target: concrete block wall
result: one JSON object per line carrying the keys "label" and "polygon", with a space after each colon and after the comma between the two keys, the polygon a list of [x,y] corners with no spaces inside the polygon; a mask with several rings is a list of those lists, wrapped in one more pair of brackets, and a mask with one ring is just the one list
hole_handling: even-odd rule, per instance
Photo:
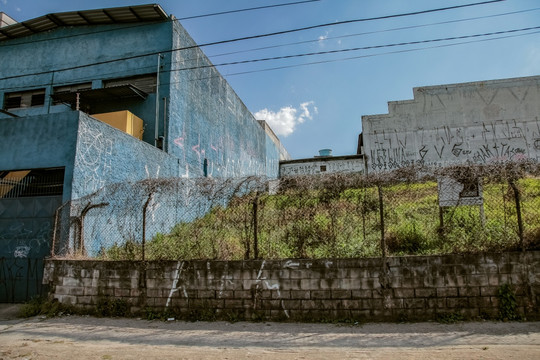
{"label": "concrete block wall", "polygon": [[510,284],[514,290],[518,312],[528,318],[538,318],[540,295],[540,251],[523,253],[398,257],[387,258],[384,262],[380,258],[264,261],[175,261],[146,263],[48,260],[45,267],[44,284],[50,284],[51,296],[64,303],[92,308],[101,298],[112,297],[126,300],[135,312],[147,306],[156,310],[172,309],[177,313],[188,313],[195,310],[215,311],[218,315],[232,312],[249,319],[254,315],[268,319],[291,320],[338,320],[379,321],[404,319],[411,320],[429,320],[441,315],[460,315],[466,318],[497,317],[499,309],[498,291],[501,285]]}

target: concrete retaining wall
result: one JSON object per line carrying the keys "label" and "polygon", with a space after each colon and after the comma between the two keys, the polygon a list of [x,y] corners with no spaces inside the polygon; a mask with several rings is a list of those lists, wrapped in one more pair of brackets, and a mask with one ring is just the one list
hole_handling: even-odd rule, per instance
{"label": "concrete retaining wall", "polygon": [[517,311],[528,318],[538,318],[540,295],[540,252],[490,254],[399,257],[388,258],[385,262],[378,258],[364,259],[256,261],[208,261],[118,262],[47,260],[45,268],[44,283],[51,285],[51,296],[63,303],[92,308],[101,298],[118,298],[128,301],[134,312],[146,307],[161,310],[169,308],[177,313],[187,313],[197,310],[214,311],[218,313],[234,313],[243,318],[257,317],[286,320],[339,320],[354,319],[359,321],[412,320],[425,320],[434,319],[441,315],[460,315],[466,318],[497,317],[499,310],[499,290],[502,284],[511,284],[516,298]]}

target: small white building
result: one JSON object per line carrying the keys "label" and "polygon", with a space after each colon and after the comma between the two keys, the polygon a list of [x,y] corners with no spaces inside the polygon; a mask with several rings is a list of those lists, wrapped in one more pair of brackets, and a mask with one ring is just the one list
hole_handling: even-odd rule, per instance
{"label": "small white building", "polygon": [[331,156],[331,149],[324,149],[319,151],[320,155],[311,158],[283,161],[280,162],[280,177],[284,177],[302,175],[329,174],[332,173],[365,173],[364,155]]}

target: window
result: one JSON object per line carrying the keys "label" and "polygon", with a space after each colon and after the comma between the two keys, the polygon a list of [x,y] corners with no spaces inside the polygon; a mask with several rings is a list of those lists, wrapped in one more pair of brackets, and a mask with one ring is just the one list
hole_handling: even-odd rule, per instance
{"label": "window", "polygon": [[34,90],[18,92],[6,93],[4,100],[4,109],[7,110],[18,109],[32,107],[43,106],[45,102],[45,89],[38,89]]}
{"label": "window", "polygon": [[327,170],[327,169],[326,165],[321,165],[320,168],[320,172],[326,172]]}
{"label": "window", "polygon": [[45,95],[44,93],[40,93],[38,94],[33,94],[31,98],[31,106],[39,106],[44,105],[45,101]]}
{"label": "window", "polygon": [[[92,84],[93,83],[90,82],[86,83],[82,83],[66,85],[54,87],[54,94],[56,94],[68,92],[74,92],[88,90],[92,89]],[[62,104],[62,101],[60,101],[56,99],[54,99],[53,104],[54,105]]]}
{"label": "window", "polygon": [[146,93],[156,93],[156,82],[157,84],[156,72],[151,74],[141,75],[137,76],[107,80],[103,81],[103,87],[107,88],[112,87],[124,85],[132,85]]}
{"label": "window", "polygon": [[92,84],[93,83],[90,82],[86,83],[81,83],[68,85],[58,86],[54,88],[54,93],[69,92],[73,92],[85,90],[88,90],[92,88]]}
{"label": "window", "polygon": [[64,172],[64,168],[51,168],[49,169],[36,169],[8,171],[0,171],[0,198],[15,198],[39,196],[55,196],[63,194]]}

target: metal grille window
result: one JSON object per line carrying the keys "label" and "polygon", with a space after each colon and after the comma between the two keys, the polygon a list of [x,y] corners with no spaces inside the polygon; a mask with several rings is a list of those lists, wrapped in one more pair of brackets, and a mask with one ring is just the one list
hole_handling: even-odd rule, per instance
{"label": "metal grille window", "polygon": [[43,106],[45,102],[45,89],[37,89],[28,91],[7,93],[5,94],[4,109],[8,110],[32,107]]}
{"label": "metal grille window", "polygon": [[40,169],[26,170],[4,171],[0,171],[0,198],[15,198],[37,196],[54,196],[63,194],[64,168],[54,168],[52,169]]}
{"label": "metal grille window", "polygon": [[[66,85],[54,87],[54,94],[62,93],[67,92],[74,92],[92,89],[92,85],[91,81],[86,83],[82,83]],[[62,103],[62,101],[54,100],[53,105],[57,105]]]}
{"label": "metal grille window", "polygon": [[146,93],[156,93],[156,85],[157,81],[156,74],[152,73],[153,74],[148,74],[130,77],[107,80],[103,82],[103,86],[106,88],[119,86],[124,85],[131,85],[137,88]]}

